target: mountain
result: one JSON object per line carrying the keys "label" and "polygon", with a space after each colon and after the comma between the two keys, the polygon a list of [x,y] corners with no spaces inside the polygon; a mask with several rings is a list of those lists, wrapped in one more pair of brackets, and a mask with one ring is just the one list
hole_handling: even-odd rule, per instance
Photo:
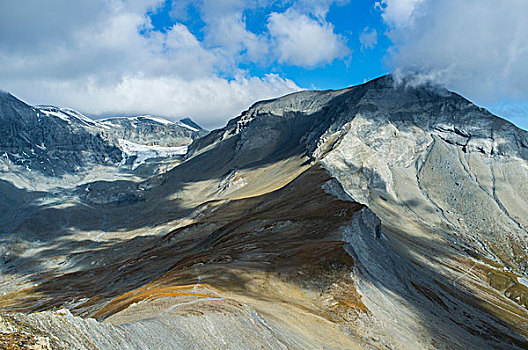
{"label": "mountain", "polygon": [[433,86],[412,86],[385,76],[361,85],[338,91],[305,91],[257,103],[220,129],[193,140],[180,164],[138,179],[125,177],[84,183],[58,191],[34,191],[18,188],[8,181],[0,182],[0,231],[2,264],[0,287],[5,294],[0,298],[2,339],[27,336],[26,343],[47,342],[54,347],[117,349],[128,348],[266,348],[505,349],[528,348],[528,202],[528,133],[476,106],[458,94]]}
{"label": "mountain", "polygon": [[[95,167],[116,169],[120,165],[123,169],[131,166],[133,170],[150,158],[163,158],[184,155],[189,144],[196,138],[208,132],[200,128],[195,128],[181,122],[176,123],[160,118],[146,116],[125,118],[113,118],[95,121],[71,109],[52,106],[29,106],[8,93],[1,92],[0,97],[0,131],[3,137],[0,141],[0,172],[9,175],[16,174],[18,186],[27,186],[33,183],[53,182],[53,178],[59,177],[63,179]],[[55,185],[61,185],[55,181]]]}
{"label": "mountain", "polygon": [[157,145],[167,147],[187,146],[195,139],[208,133],[188,118],[178,122],[174,122],[164,119],[152,116],[136,116],[132,117],[113,118],[98,120],[98,124],[108,127],[117,138],[140,144],[149,145]]}
{"label": "mountain", "polygon": [[179,121],[182,125],[182,126],[186,126],[191,128],[191,130],[195,129],[196,130],[204,130],[204,129],[189,118],[184,118]]}
{"label": "mountain", "polygon": [[3,162],[16,164],[32,170],[36,170],[49,175],[60,175],[66,172],[71,172],[85,163],[95,163],[106,164],[119,162],[121,158],[121,153],[118,147],[97,127],[96,123],[73,111],[66,109],[62,110],[52,107],[35,108],[26,104],[9,94],[4,93],[0,95],[0,131],[2,135],[0,146],[0,151],[3,155]]}

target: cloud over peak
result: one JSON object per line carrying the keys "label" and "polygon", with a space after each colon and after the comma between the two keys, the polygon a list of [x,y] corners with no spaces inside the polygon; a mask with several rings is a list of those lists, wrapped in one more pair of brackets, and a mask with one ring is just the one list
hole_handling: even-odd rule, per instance
{"label": "cloud over peak", "polygon": [[[276,74],[261,74],[253,77],[248,69],[240,68],[241,64],[257,64],[264,68],[271,62],[278,60],[282,63],[304,67],[314,67],[331,61],[346,54],[347,50],[343,40],[323,18],[332,2],[316,4],[308,0],[285,3],[284,12],[274,14],[268,9],[269,20],[264,32],[253,32],[247,28],[245,11],[262,7],[265,11],[270,5],[268,1],[210,0],[181,1],[179,7],[161,0],[90,0],[45,2],[34,0],[22,2],[8,0],[0,3],[0,74],[3,88],[12,92],[32,103],[52,103],[76,108],[88,114],[124,114],[149,112],[176,118],[191,116],[207,127],[218,126],[257,100],[284,94],[300,89],[295,83]],[[183,18],[188,7],[193,7],[200,12],[200,19],[203,23],[200,36],[174,14],[178,11]],[[167,6],[173,6],[173,24],[161,30],[153,25],[152,17]],[[323,46],[314,47],[318,39]],[[316,11],[318,17],[309,14]],[[298,17],[293,16],[294,7]]]}
{"label": "cloud over peak", "polygon": [[39,0],[2,0],[0,4],[0,86],[32,104],[49,103],[75,108],[87,114],[119,114],[154,113],[171,118],[191,117],[207,127],[219,126],[257,100],[284,94],[300,89],[294,82],[316,88],[339,88],[392,71],[403,75],[414,74],[415,80],[434,81],[488,107],[500,102],[528,102],[528,0],[378,0],[374,2],[342,0],[56,0],[47,2]]}
{"label": "cloud over peak", "polygon": [[389,53],[390,63],[393,69],[406,73],[418,74],[424,79],[429,79],[460,92],[482,104],[494,103],[500,100],[528,100],[528,22],[528,2],[521,0],[506,0],[502,1],[482,0],[382,0],[380,6],[383,18],[389,26],[388,35],[394,44]]}

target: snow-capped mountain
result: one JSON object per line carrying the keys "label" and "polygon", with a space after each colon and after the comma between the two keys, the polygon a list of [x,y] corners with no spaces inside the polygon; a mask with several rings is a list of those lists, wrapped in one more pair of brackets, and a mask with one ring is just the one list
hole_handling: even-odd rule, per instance
{"label": "snow-capped mountain", "polygon": [[185,155],[186,148],[193,140],[207,133],[203,128],[189,125],[183,122],[174,122],[157,117],[147,116],[93,120],[71,109],[52,106],[29,106],[8,93],[0,93],[0,131],[2,135],[0,142],[0,158],[1,170],[9,172],[16,168],[40,173],[49,176],[61,176],[84,170],[94,165],[110,166],[127,165],[131,161],[134,168],[147,159]]}
{"label": "snow-capped mountain", "polygon": [[119,163],[122,159],[122,153],[118,145],[109,133],[102,129],[94,122],[74,111],[52,107],[31,107],[8,93],[0,93],[0,100],[0,148],[1,160],[4,167],[11,165],[20,166],[30,171],[36,171],[53,176],[57,176],[74,171],[87,164],[112,164]]}
{"label": "snow-capped mountain", "polygon": [[146,116],[122,117],[112,118],[97,120],[98,125],[108,128],[117,138],[140,144],[149,146],[176,147],[189,145],[193,140],[206,134],[205,130],[193,123],[189,125],[182,121],[175,122],[164,119],[158,117],[145,115]]}

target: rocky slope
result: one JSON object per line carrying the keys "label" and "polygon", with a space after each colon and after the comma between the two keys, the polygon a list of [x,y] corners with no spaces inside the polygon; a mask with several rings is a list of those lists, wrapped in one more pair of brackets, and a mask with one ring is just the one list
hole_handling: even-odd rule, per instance
{"label": "rocky slope", "polygon": [[3,257],[0,306],[3,311],[0,339],[17,337],[59,348],[171,348],[176,344],[186,348],[354,348],[507,349],[528,347],[527,226],[528,133],[474,105],[457,94],[431,86],[410,87],[387,76],[340,91],[307,91],[256,104],[222,128],[193,141],[182,163],[143,181],[126,179],[85,183],[69,190],[36,192],[17,188],[8,181],[0,183],[1,204],[6,210],[0,225]]}
{"label": "rocky slope", "polygon": [[[240,158],[244,150],[254,149],[252,161],[272,161],[278,152],[282,157],[300,154],[310,157],[311,162],[320,162],[343,186],[348,194],[357,201],[381,212],[381,206],[394,202],[404,216],[411,215],[416,221],[471,241],[482,252],[523,274],[528,272],[526,256],[528,216],[528,195],[525,184],[528,173],[528,133],[476,106],[455,93],[432,87],[411,88],[403,85],[396,87],[391,77],[384,77],[364,85],[340,91],[298,93],[275,100],[258,103],[226,127],[193,144],[188,156],[199,151],[209,143],[217,143],[223,139],[236,137],[236,157]],[[495,246],[506,239],[510,248]]]}

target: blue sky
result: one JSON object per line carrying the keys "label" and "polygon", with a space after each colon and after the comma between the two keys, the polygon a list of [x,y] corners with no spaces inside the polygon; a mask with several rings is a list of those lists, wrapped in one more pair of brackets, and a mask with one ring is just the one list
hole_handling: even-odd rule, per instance
{"label": "blue sky", "polygon": [[32,104],[52,104],[71,107],[91,116],[154,114],[173,119],[191,117],[207,128],[219,127],[258,100],[271,98],[302,89],[337,89],[361,83],[387,73],[413,74],[415,83],[434,82],[457,92],[524,128],[528,128],[528,26],[528,1],[520,0],[493,1],[489,0],[228,0],[76,0],[27,1],[5,0],[0,4],[0,88]]}

